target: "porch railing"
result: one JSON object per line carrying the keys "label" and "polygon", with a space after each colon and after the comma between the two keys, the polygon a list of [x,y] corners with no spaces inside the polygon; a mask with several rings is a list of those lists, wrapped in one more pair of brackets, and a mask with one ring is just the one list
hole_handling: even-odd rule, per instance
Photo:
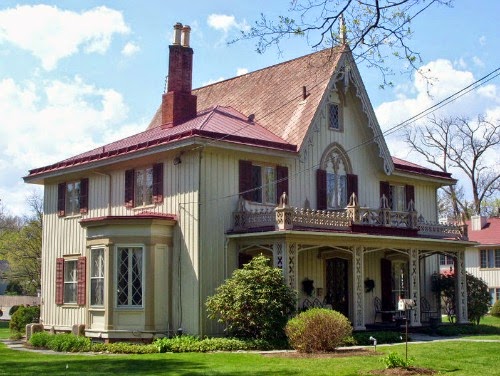
{"label": "porch railing", "polygon": [[447,238],[463,240],[467,240],[467,226],[455,224],[442,224],[430,222],[419,216],[411,200],[407,211],[393,211],[388,206],[388,201],[384,195],[381,199],[380,209],[363,208],[358,205],[356,196],[353,194],[346,209],[338,210],[317,210],[304,208],[290,207],[285,193],[280,199],[280,203],[276,208],[266,207],[248,208],[245,200],[240,198],[237,211],[233,213],[235,231],[250,231],[255,229],[272,227],[277,230],[310,229],[351,230],[353,225],[418,230],[418,235],[436,238]]}

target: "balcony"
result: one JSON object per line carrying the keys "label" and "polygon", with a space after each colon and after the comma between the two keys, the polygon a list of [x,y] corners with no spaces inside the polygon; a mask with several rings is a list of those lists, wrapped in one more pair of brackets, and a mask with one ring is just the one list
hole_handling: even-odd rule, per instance
{"label": "balcony", "polygon": [[237,211],[233,213],[234,224],[233,231],[238,232],[249,232],[270,229],[277,230],[340,231],[402,236],[438,238],[436,239],[468,240],[467,226],[463,224],[442,224],[426,221],[414,208],[413,200],[411,201],[407,211],[394,211],[389,208],[387,197],[381,196],[380,207],[375,209],[360,207],[357,201],[357,197],[353,194],[347,207],[340,210],[315,210],[288,206],[288,197],[284,194],[280,199],[280,203],[276,208],[266,207],[253,207],[244,199],[240,198]]}

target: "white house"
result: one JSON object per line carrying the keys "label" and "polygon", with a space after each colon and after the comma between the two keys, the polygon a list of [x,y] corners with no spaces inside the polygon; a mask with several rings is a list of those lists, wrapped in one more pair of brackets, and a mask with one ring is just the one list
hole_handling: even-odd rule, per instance
{"label": "white house", "polygon": [[[391,314],[377,315],[377,310],[394,311],[399,297],[414,299],[418,305],[411,313],[411,326],[421,326],[420,298],[427,297],[432,303],[431,275],[439,271],[439,254],[452,255],[458,259],[459,292],[457,296],[458,322],[467,322],[464,251],[469,244],[466,226],[437,224],[436,189],[456,182],[450,175],[391,157],[348,45],[342,45],[193,90],[191,86],[193,50],[189,47],[189,27],[177,23],[169,60],[168,89],[146,131],[50,165],[30,170],[25,182],[44,185],[44,211],[41,320],[46,329],[69,330],[75,325],[84,325],[87,336],[113,340],[124,338],[147,338],[174,333],[179,327],[190,334],[221,334],[223,327],[206,317],[205,301],[233,270],[256,254],[264,253],[283,271],[286,282],[299,293],[298,307],[318,301],[346,314],[358,331],[377,321],[390,319]],[[305,296],[301,281],[313,280],[313,296]]]}

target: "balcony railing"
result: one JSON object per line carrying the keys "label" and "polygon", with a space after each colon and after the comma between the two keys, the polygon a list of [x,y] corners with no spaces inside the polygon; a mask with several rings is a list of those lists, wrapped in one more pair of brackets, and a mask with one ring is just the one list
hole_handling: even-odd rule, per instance
{"label": "balcony railing", "polygon": [[451,224],[442,224],[430,222],[419,216],[411,200],[407,211],[394,211],[389,208],[387,198],[382,196],[379,209],[364,208],[358,205],[356,196],[353,194],[346,209],[338,210],[316,210],[303,208],[289,207],[286,195],[281,196],[279,205],[275,208],[266,207],[262,208],[248,208],[245,200],[240,198],[237,210],[234,214],[234,231],[249,231],[271,227],[277,230],[307,229],[309,230],[320,229],[352,231],[353,226],[369,228],[396,229],[402,230],[406,229],[425,237],[454,239],[459,240],[468,240],[467,225]]}

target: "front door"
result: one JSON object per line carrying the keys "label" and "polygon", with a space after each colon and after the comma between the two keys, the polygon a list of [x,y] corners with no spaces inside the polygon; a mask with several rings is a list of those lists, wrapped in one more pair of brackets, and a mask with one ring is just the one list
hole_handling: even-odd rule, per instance
{"label": "front door", "polygon": [[348,280],[348,262],[346,259],[338,258],[334,258],[326,260],[326,295],[325,302],[332,305],[332,308],[348,317],[349,309]]}

